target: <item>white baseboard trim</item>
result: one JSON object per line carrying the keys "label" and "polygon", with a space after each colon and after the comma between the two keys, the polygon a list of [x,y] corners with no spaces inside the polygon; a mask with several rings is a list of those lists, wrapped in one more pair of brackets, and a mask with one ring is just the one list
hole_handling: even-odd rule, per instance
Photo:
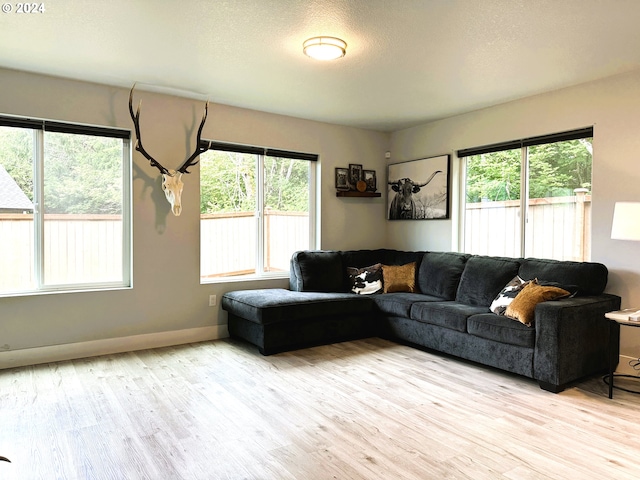
{"label": "white baseboard trim", "polygon": [[105,355],[141,350],[214,340],[229,337],[227,325],[217,325],[208,327],[203,327],[130,336],[67,344],[40,347],[0,352],[0,369],[10,368]]}

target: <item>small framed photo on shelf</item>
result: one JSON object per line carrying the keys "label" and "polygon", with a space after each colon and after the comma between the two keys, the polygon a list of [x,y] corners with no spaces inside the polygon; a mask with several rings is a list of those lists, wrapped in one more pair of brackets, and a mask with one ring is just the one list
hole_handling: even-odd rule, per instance
{"label": "small framed photo on shelf", "polygon": [[362,178],[363,166],[360,164],[349,164],[349,181],[351,188],[355,188],[357,184]]}
{"label": "small framed photo on shelf", "polygon": [[335,188],[341,191],[345,191],[350,189],[349,182],[349,169],[340,167],[335,167]]}
{"label": "small framed photo on shelf", "polygon": [[363,174],[362,179],[366,184],[366,191],[370,192],[374,192],[377,190],[377,186],[376,171],[374,170],[363,170]]}

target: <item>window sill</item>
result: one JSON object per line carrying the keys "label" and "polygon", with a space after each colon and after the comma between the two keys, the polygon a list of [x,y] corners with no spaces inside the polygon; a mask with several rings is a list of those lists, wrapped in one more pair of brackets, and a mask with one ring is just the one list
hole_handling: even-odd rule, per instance
{"label": "window sill", "polygon": [[255,282],[260,281],[289,280],[289,272],[280,272],[276,273],[272,273],[257,275],[230,276],[226,276],[204,279],[199,280],[201,285],[211,284],[230,283]]}
{"label": "window sill", "polygon": [[67,294],[73,294],[92,293],[130,290],[134,287],[125,285],[116,285],[114,286],[101,286],[93,288],[91,287],[81,287],[76,289],[72,288],[60,288],[58,289],[52,288],[37,290],[28,290],[5,292],[0,292],[0,298],[36,296],[46,295]]}

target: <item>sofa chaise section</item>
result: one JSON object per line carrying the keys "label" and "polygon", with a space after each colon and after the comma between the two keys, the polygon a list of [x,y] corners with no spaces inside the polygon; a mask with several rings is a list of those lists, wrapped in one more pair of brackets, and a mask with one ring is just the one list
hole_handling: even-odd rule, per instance
{"label": "sofa chaise section", "polygon": [[303,347],[371,336],[376,334],[375,324],[372,320],[374,304],[370,298],[347,293],[325,292],[295,292],[283,289],[260,289],[229,292],[222,297],[222,307],[229,312],[228,317],[229,334],[233,337],[239,337],[259,347],[260,353],[267,355]]}

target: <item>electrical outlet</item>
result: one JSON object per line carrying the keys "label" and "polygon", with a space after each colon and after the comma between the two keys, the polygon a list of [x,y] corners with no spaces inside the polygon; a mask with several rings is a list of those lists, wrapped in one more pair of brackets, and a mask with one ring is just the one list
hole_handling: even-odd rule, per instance
{"label": "electrical outlet", "polygon": [[209,306],[212,307],[217,305],[217,296],[215,295],[210,295],[209,298]]}

